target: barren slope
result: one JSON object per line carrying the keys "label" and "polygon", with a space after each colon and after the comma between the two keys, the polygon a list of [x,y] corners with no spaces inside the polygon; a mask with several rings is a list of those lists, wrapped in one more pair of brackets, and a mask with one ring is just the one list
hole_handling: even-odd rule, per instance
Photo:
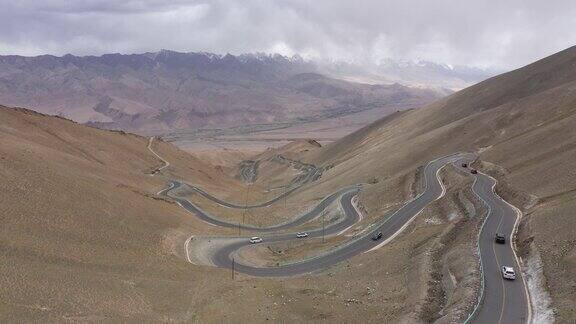
{"label": "barren slope", "polygon": [[[191,230],[205,227],[172,203],[155,197],[154,193],[165,186],[165,180],[148,174],[163,164],[147,150],[148,139],[130,134],[98,130],[55,117],[50,117],[22,109],[17,110],[0,107],[0,268],[0,321],[17,320],[105,320],[127,318],[157,320],[193,316],[188,292],[196,281],[190,279],[195,269],[185,264],[181,244]],[[159,142],[154,146],[172,161],[169,171],[220,187],[233,187],[239,183],[168,144]]]}
{"label": "barren slope", "polygon": [[[156,198],[153,194],[165,186],[165,178],[148,174],[164,164],[147,150],[148,139],[133,135],[89,128],[60,118],[41,115],[30,111],[0,108],[0,222],[0,320],[4,322],[61,321],[173,321],[200,322],[288,320],[315,321],[330,319],[342,321],[377,318],[388,322],[410,311],[403,283],[411,280],[399,265],[413,259],[410,253],[396,255],[395,250],[385,251],[385,258],[361,257],[376,262],[340,265],[327,273],[290,279],[258,279],[241,276],[233,282],[228,271],[187,263],[183,243],[192,235],[234,235],[233,231],[219,229],[199,221],[171,202]],[[154,140],[153,148],[170,162],[170,166],[162,172],[172,177],[188,179],[219,195],[235,197],[243,192],[240,182],[199,161],[170,145]],[[424,228],[414,235],[413,244],[427,240],[436,230]],[[399,298],[394,302],[386,292],[394,288]],[[367,286],[382,292],[366,297]],[[291,198],[288,206],[291,212],[300,200]],[[349,300],[365,300],[365,306]],[[357,278],[358,270],[366,275]],[[343,287],[342,280],[351,282]],[[395,281],[380,281],[384,277]]]}
{"label": "barren slope", "polygon": [[419,110],[404,112],[389,116],[309,155],[307,161],[324,165],[333,163],[337,166],[326,173],[319,188],[356,182],[376,174],[380,183],[370,187],[362,194],[361,201],[370,209],[375,210],[383,197],[389,197],[395,179],[435,157],[458,151],[478,151],[483,162],[480,166],[497,177],[501,184],[496,188],[505,198],[520,206],[525,215],[521,224],[519,244],[526,259],[542,257],[545,278],[542,282],[549,290],[560,321],[576,318],[575,308],[576,290],[567,288],[576,286],[576,255],[573,211],[576,207],[576,174],[574,170],[576,166],[576,46],[520,69],[488,80],[466,89]]}
{"label": "barren slope", "polygon": [[[1,258],[0,312],[8,319],[116,319],[179,320],[209,322],[236,321],[331,321],[344,322],[376,320],[386,322],[462,319],[473,305],[476,282],[470,278],[475,272],[473,242],[483,209],[471,196],[468,179],[448,170],[441,174],[448,189],[447,195],[425,209],[421,216],[389,245],[337,265],[319,274],[283,279],[258,279],[241,276],[232,282],[228,271],[186,264],[184,255],[175,256],[189,235],[235,234],[231,231],[208,226],[183,213],[178,206],[151,197],[165,182],[145,174],[162,164],[146,150],[147,138],[86,128],[61,119],[4,109],[0,111],[0,160],[2,221]],[[253,215],[249,221],[259,222],[264,217],[280,219],[342,186],[361,182],[367,183],[359,199],[365,218],[356,228],[363,228],[423,190],[419,167],[438,156],[459,151],[479,151],[482,160],[477,166],[499,179],[498,192],[524,211],[517,242],[527,265],[542,263],[545,277],[541,283],[549,292],[560,323],[575,319],[576,281],[574,217],[576,184],[576,48],[572,48],[534,64],[478,84],[420,110],[399,112],[323,148],[313,148],[301,142],[281,150],[292,158],[327,168],[321,179],[298,190],[286,203]],[[155,142],[155,149],[172,162],[166,173],[202,186],[221,197],[234,200],[245,196],[245,186],[219,169],[210,167],[165,143]],[[265,197],[266,179],[289,169],[268,162],[262,165],[261,178],[254,186],[254,202]],[[254,254],[271,255],[275,261],[301,257],[302,251],[278,245]],[[339,243],[335,240],[328,240],[320,249]],[[280,150],[258,156],[265,160]],[[454,275],[453,287],[445,278]]]}
{"label": "barren slope", "polygon": [[[524,213],[517,238],[532,294],[540,303],[546,304],[546,294],[550,294],[556,317],[560,322],[575,319],[576,282],[574,218],[576,179],[576,46],[515,71],[493,78],[452,95],[422,109],[396,113],[385,118],[323,148],[298,154],[298,158],[305,157],[305,161],[320,166],[335,166],[325,172],[318,182],[305,186],[291,197],[292,202],[305,202],[328,193],[335,188],[361,182],[368,183],[360,197],[360,204],[367,217],[359,227],[385,214],[418,192],[418,168],[433,158],[459,151],[475,151],[480,153],[481,162],[477,166],[499,179],[498,193],[521,208]],[[408,228],[405,233],[397,238],[398,244],[392,244],[387,248],[353,258],[350,263],[383,268],[389,255],[401,253],[397,245],[416,242],[411,254],[393,261],[406,270],[415,267],[424,273],[434,270],[416,261],[419,247],[431,237],[422,235],[436,224],[443,225],[433,234],[444,242],[447,235],[469,235],[459,243],[435,254],[435,258],[423,262],[438,268],[438,258],[446,258],[455,253],[469,259],[475,255],[474,247],[467,243],[477,231],[474,225],[448,219],[435,220],[431,211],[439,206],[431,206],[424,215],[430,215],[430,222],[420,221]],[[424,309],[407,305],[386,320],[436,318],[439,314],[428,310],[448,309],[449,304],[433,304],[430,300],[438,300],[451,293],[448,288],[438,290],[432,279],[432,287],[424,291],[416,288],[384,294],[386,299],[407,300],[419,298],[427,301]],[[380,273],[369,278],[378,282],[398,280],[387,273]],[[535,319],[546,318],[547,307],[534,305]],[[440,207],[441,215],[463,215],[461,209]],[[474,264],[454,266],[461,272],[473,272]],[[341,272],[343,264],[333,268],[336,278],[346,278]],[[434,271],[433,278],[443,278],[447,275],[444,268],[442,275]],[[456,234],[447,231],[453,225],[457,227]],[[412,274],[406,273],[403,280],[410,280]],[[543,266],[543,277],[538,266],[540,262]],[[437,204],[447,205],[446,198]],[[535,289],[539,284],[544,289]],[[473,214],[481,215],[478,210]],[[465,296],[470,297],[470,290]]]}
{"label": "barren slope", "polygon": [[[392,248],[357,257],[356,262],[343,263],[320,274],[286,279],[260,279],[241,276],[233,282],[228,271],[187,263],[183,250],[184,242],[192,235],[235,235],[234,231],[215,228],[197,220],[173,203],[156,198],[153,194],[165,186],[165,178],[148,174],[164,164],[147,150],[148,139],[134,135],[92,129],[60,118],[41,115],[30,111],[0,108],[0,120],[1,232],[0,249],[0,320],[5,321],[124,321],[128,320],[201,322],[286,320],[317,321],[328,319],[347,322],[363,319],[396,320],[412,312],[415,304],[425,300],[417,286],[407,288],[407,282],[424,283],[427,279],[425,257],[429,250],[425,245],[448,226],[431,226],[423,221],[412,227],[410,238]],[[187,179],[223,197],[242,197],[244,190],[240,182],[165,143],[153,141],[154,150],[170,161],[170,166],[162,171],[171,177]],[[311,190],[312,184],[290,198],[287,207],[277,206],[283,217],[290,217],[303,204],[322,196],[322,192]],[[286,147],[281,153],[295,157],[316,144],[305,142]],[[403,266],[412,262],[419,272],[406,273]],[[407,199],[412,192],[400,193],[399,200]],[[409,252],[414,247],[421,247],[416,254]],[[275,216],[269,212],[262,217]],[[241,303],[241,308],[230,308]]]}

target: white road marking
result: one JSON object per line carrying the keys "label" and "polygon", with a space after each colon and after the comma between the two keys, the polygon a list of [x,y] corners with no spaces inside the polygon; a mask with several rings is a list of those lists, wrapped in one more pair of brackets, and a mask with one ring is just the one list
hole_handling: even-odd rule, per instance
{"label": "white road marking", "polygon": [[[476,176],[472,187],[472,191],[488,208],[487,215],[479,231],[477,244],[480,263],[480,267],[482,279],[482,288],[480,295],[473,311],[464,323],[468,323],[473,317],[480,307],[480,303],[483,298],[485,288],[484,273],[482,258],[480,250],[480,237],[488,218],[492,212],[492,207],[474,190],[474,186],[476,183],[478,178]],[[522,212],[515,206],[509,203],[501,197],[494,191],[498,181],[489,175],[479,171],[479,173],[493,180],[491,190],[495,197],[496,197],[514,209],[517,215],[512,233],[509,238],[512,247],[512,251],[517,263],[519,272],[521,273],[520,262],[515,250],[516,249],[514,241],[511,239],[516,231],[518,222]],[[524,286],[526,300],[527,298],[528,316],[527,323],[531,323],[532,319],[532,306],[530,301],[529,292],[523,274],[521,275]],[[497,259],[495,252],[494,253]]]}
{"label": "white road marking", "polygon": [[474,189],[475,184],[478,180],[478,177],[474,177],[474,181],[472,185],[472,192],[488,207],[487,216],[485,217],[477,236],[477,250],[480,266],[481,281],[482,287],[475,306],[472,312],[469,316],[463,323],[466,324],[470,321],[478,310],[480,306],[480,304],[484,297],[483,298],[485,287],[485,279],[483,265],[480,248],[480,237],[485,225],[492,210],[491,205],[486,202]]}
{"label": "white road marking", "polygon": [[163,191],[168,191],[174,187],[174,183],[172,183],[174,182],[170,183],[170,187],[163,189],[157,192],[156,195],[160,195]]}
{"label": "white road marking", "polygon": [[[341,235],[357,224],[358,223],[354,223],[339,232],[336,234],[337,236]],[[341,204],[341,199],[338,199],[339,210],[340,209],[344,214],[345,212]]]}
{"label": "white road marking", "polygon": [[357,195],[353,197],[352,204],[355,210],[359,216],[359,218],[358,222],[360,222],[362,221],[364,217],[363,213],[359,210],[359,208],[357,204],[359,203],[359,196]]}
{"label": "white road marking", "polygon": [[437,170],[436,174],[436,178],[437,178],[440,185],[442,189],[442,192],[440,196],[436,199],[434,200],[438,200],[445,196],[446,190],[446,189],[442,181],[439,176],[439,172],[447,165],[445,163],[445,165]]}
{"label": "white road marking", "polygon": [[192,235],[186,240],[184,245],[185,247],[186,257],[188,262],[191,263],[192,263],[191,259],[190,259],[188,246],[190,242],[193,238],[194,236]]}
{"label": "white road marking", "polygon": [[[509,238],[509,242],[511,242],[512,250],[514,256],[517,263],[519,272],[522,272],[521,265],[521,258],[517,256],[516,249],[516,245],[514,240],[512,239],[515,235],[518,229],[518,225],[519,221],[522,216],[521,210],[507,201],[501,197],[495,192],[495,188],[497,181],[496,179],[486,174],[482,173],[484,175],[494,180],[495,184],[492,188],[492,191],[495,196],[514,210],[516,214],[516,217],[512,232]],[[525,296],[527,300],[528,312],[528,316],[527,323],[531,323],[532,319],[532,306],[529,292],[523,273],[521,276],[523,283],[525,291]]]}
{"label": "white road marking", "polygon": [[390,237],[371,249],[364,252],[362,253],[366,253],[377,250],[387,244],[395,238],[405,230],[412,222],[423,210],[424,209],[422,209],[411,218],[397,231]]}
{"label": "white road marking", "polygon": [[[369,250],[364,252],[364,253],[368,253],[369,252],[374,251],[382,247],[388,243],[396,237],[410,225],[415,218],[424,210],[424,208],[419,211],[413,216],[397,231],[390,237],[381,243]],[[447,164],[446,164],[440,168],[436,171],[436,178],[442,188],[442,192],[440,196],[439,197],[435,199],[435,201],[440,199],[445,195],[446,191],[446,189],[443,184],[440,178],[439,173]],[[426,189],[424,192],[428,189],[428,182],[426,185]],[[415,198],[416,199],[422,195],[422,193]],[[398,212],[396,210],[395,214]]]}
{"label": "white road marking", "polygon": [[[177,204],[183,209],[189,213],[193,214],[192,212],[185,208],[184,208],[180,202],[176,201]],[[216,226],[218,225],[209,222],[203,219],[199,219],[202,221],[212,226]]]}

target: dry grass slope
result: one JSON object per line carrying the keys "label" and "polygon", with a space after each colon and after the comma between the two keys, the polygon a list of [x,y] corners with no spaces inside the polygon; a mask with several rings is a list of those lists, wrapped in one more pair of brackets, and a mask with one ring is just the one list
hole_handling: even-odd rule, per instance
{"label": "dry grass slope", "polygon": [[497,189],[505,198],[520,207],[524,213],[518,243],[524,247],[524,258],[528,259],[538,254],[542,257],[544,268],[544,284],[549,289],[558,320],[565,321],[576,319],[576,269],[576,254],[573,210],[576,210],[576,119],[576,46],[522,68],[493,78],[461,91],[419,110],[409,111],[387,117],[309,155],[306,160],[318,164],[336,163],[336,167],[326,174],[319,187],[326,187],[355,182],[375,174],[382,181],[364,191],[361,201],[370,210],[378,210],[379,201],[394,201],[392,192],[399,178],[432,158],[458,151],[477,151],[484,162],[480,166],[497,177],[500,183]]}
{"label": "dry grass slope", "polygon": [[[156,198],[153,193],[165,186],[165,180],[150,176],[149,172],[162,164],[147,149],[147,138],[120,132],[103,131],[79,125],[64,119],[46,116],[26,110],[0,107],[0,281],[0,321],[47,319],[60,321],[120,319],[128,317],[136,319],[168,319],[175,314],[192,312],[190,299],[182,297],[192,289],[195,280],[189,280],[195,270],[182,261],[181,236],[205,225],[197,224],[174,203]],[[170,171],[221,187],[232,187],[235,181],[168,144],[160,142],[156,148],[172,161]]]}

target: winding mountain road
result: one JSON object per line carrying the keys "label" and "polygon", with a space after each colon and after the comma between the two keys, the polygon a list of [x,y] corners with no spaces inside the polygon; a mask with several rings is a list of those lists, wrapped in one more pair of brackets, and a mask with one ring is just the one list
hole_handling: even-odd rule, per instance
{"label": "winding mountain road", "polygon": [[[488,209],[488,214],[480,232],[478,244],[483,276],[483,288],[476,308],[467,322],[474,323],[528,323],[531,319],[531,310],[528,292],[525,280],[520,267],[518,258],[514,250],[513,236],[520,216],[520,211],[498,196],[494,191],[496,180],[482,173],[477,174],[472,190],[483,202]],[[516,273],[516,280],[512,281],[503,279],[501,272],[501,266],[512,266]],[[505,234],[506,244],[495,244],[495,233]]]}
{"label": "winding mountain road", "polygon": [[267,201],[261,203],[248,205],[246,204],[243,205],[235,203],[225,201],[208,193],[202,189],[196,186],[191,185],[181,181],[173,181],[173,183],[179,187],[183,187],[184,186],[223,207],[238,209],[249,209],[266,207],[270,206],[276,202],[288,196],[301,187],[302,186],[297,186],[287,189],[277,196]]}
{"label": "winding mountain road", "polygon": [[[424,177],[427,188],[419,196],[407,203],[387,218],[383,219],[368,231],[328,253],[306,260],[276,267],[259,267],[241,263],[234,263],[234,270],[254,276],[278,277],[298,275],[321,270],[351,257],[384,245],[405,229],[414,218],[430,203],[440,198],[444,195],[445,190],[437,174],[446,164],[464,160],[470,161],[474,159],[474,154],[457,154],[438,159],[431,162],[424,168]],[[359,187],[346,188],[326,197],[323,201],[308,213],[291,222],[276,226],[265,228],[260,228],[248,225],[241,225],[220,220],[208,214],[185,198],[170,193],[179,187],[179,182],[172,182],[171,187],[167,194],[174,199],[183,207],[204,221],[220,226],[233,227],[241,226],[246,229],[264,233],[286,229],[302,224],[319,216],[322,211],[339,196],[345,217],[343,221],[330,224],[323,229],[318,229],[308,232],[309,237],[319,237],[323,235],[334,235],[356,223],[360,218],[352,203],[352,199],[357,193]],[[237,242],[226,245],[216,252],[212,257],[213,264],[220,267],[232,268],[233,264],[232,255],[238,250],[251,244],[247,241]],[[263,236],[264,242],[269,243],[296,240],[295,233],[287,233]],[[375,241],[370,238],[377,232],[382,232],[382,239]]]}
{"label": "winding mountain road", "polygon": [[[239,249],[247,248],[251,245],[247,240],[225,244],[211,257],[213,265],[224,268],[233,268],[239,272],[254,276],[265,277],[284,277],[304,274],[322,270],[359,254],[368,252],[384,245],[404,230],[419,213],[432,202],[443,197],[445,190],[437,173],[450,162],[474,178],[473,192],[489,209],[478,238],[478,248],[482,271],[482,287],[477,305],[465,323],[528,323],[531,319],[531,312],[527,289],[512,242],[513,235],[520,216],[519,210],[505,201],[493,191],[497,181],[484,173],[470,174],[468,169],[461,167],[462,162],[469,164],[476,159],[476,155],[471,153],[460,153],[437,159],[427,164],[424,170],[425,189],[419,196],[408,202],[387,218],[382,219],[365,231],[335,249],[308,259],[275,267],[261,267],[243,263],[233,263],[233,256]],[[330,224],[323,229],[317,229],[308,232],[310,237],[319,237],[323,235],[337,235],[359,221],[360,217],[352,202],[353,197],[359,193],[360,185],[342,189],[326,197],[309,212],[299,216],[289,222],[268,227],[259,227],[228,222],[208,214],[185,198],[179,196],[173,192],[183,185],[179,181],[172,181],[169,188],[160,192],[174,198],[181,206],[201,219],[214,225],[229,227],[240,227],[254,232],[269,233],[263,237],[265,243],[271,243],[296,240],[295,233],[271,233],[280,230],[287,230],[315,219],[333,202],[339,199],[344,212],[344,218]],[[513,266],[518,276],[515,281],[503,280],[500,270],[502,265]],[[503,233],[507,238],[507,243],[503,245],[494,243],[494,233]],[[193,186],[207,198],[221,205],[226,203]],[[252,206],[251,208],[267,206],[280,199],[278,197],[268,202]],[[372,235],[382,231],[382,239],[377,241],[371,239]],[[231,204],[227,205],[232,208],[247,208]]]}
{"label": "winding mountain road", "polygon": [[[311,210],[295,218],[288,222],[266,227],[262,227],[226,221],[213,216],[203,210],[187,199],[171,193],[181,187],[183,184],[177,181],[172,181],[168,190],[164,193],[176,201],[184,208],[195,215],[200,219],[213,225],[231,228],[239,228],[252,231],[265,233],[289,229],[306,223],[318,217],[332,202],[336,201],[339,197],[356,195],[359,191],[361,186],[354,186],[346,187],[332,194],[327,196],[323,199]],[[206,193],[206,197],[219,204],[220,200]],[[236,208],[244,208],[242,205]],[[261,206],[267,206],[265,203]],[[349,216],[344,219],[348,220]]]}

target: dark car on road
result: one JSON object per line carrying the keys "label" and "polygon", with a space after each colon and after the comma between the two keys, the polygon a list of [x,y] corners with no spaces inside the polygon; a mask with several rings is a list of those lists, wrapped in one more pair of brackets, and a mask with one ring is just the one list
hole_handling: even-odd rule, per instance
{"label": "dark car on road", "polygon": [[462,163],[462,167],[465,168],[467,168],[468,164],[467,166],[467,163]]}
{"label": "dark car on road", "polygon": [[475,169],[472,169],[471,172],[472,174],[476,174],[479,172]]}
{"label": "dark car on road", "polygon": [[501,244],[505,244],[506,240],[504,235],[499,233],[498,232],[495,236],[495,242]]}
{"label": "dark car on road", "polygon": [[381,239],[382,237],[382,232],[377,232],[379,233],[375,233],[372,237],[372,240],[376,241]]}

